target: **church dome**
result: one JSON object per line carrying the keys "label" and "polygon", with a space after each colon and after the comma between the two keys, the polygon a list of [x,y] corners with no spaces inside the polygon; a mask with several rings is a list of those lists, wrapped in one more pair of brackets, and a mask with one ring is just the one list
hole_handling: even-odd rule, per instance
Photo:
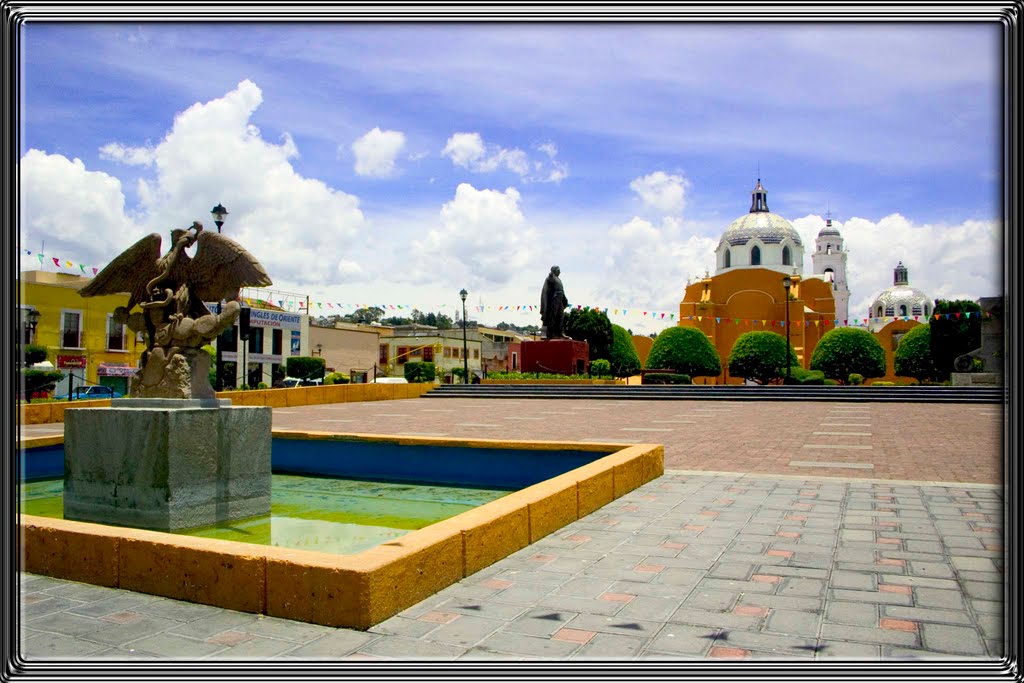
{"label": "church dome", "polygon": [[930,297],[921,290],[910,286],[907,268],[900,262],[894,270],[894,285],[882,291],[872,303],[869,309],[869,317],[872,321],[869,327],[874,331],[883,327],[894,317],[918,318],[922,323],[932,314],[932,302]]}
{"label": "church dome", "polygon": [[787,237],[797,245],[803,246],[798,232],[787,220],[776,214],[768,212],[758,212],[747,214],[733,221],[722,235],[722,240],[733,246],[744,245],[753,238],[757,238],[767,244],[777,244]]}
{"label": "church dome", "polygon": [[828,218],[826,222],[826,226],[822,228],[818,234],[819,237],[834,236],[841,236],[841,234],[837,228],[833,226],[830,218]]}
{"label": "church dome", "polygon": [[797,274],[802,270],[803,254],[803,245],[799,234],[790,222],[768,209],[766,192],[759,178],[752,194],[752,204],[749,212],[735,220],[727,226],[716,249],[717,274],[733,268],[751,267],[769,268],[787,274]]}

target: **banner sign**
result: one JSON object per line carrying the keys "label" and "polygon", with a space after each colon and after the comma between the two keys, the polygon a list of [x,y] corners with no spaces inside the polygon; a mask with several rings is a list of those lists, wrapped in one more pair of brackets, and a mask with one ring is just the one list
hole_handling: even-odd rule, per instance
{"label": "banner sign", "polygon": [[253,308],[251,309],[250,320],[252,326],[268,328],[278,328],[292,330],[300,330],[301,315],[279,311]]}
{"label": "banner sign", "polygon": [[85,368],[87,364],[86,356],[82,355],[57,355],[57,368]]}

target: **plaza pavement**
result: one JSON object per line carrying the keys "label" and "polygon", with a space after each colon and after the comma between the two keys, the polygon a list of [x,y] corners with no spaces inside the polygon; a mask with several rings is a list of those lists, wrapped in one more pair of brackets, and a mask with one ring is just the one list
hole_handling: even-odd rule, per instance
{"label": "plaza pavement", "polygon": [[[274,409],[274,428],[389,434],[443,435],[479,438],[653,442],[666,444],[665,475],[366,631],[329,628],[21,573],[21,646],[26,659],[159,660],[167,658],[301,661],[306,660],[759,660],[998,660],[1003,654],[1003,568],[1002,407],[993,405],[800,403],[700,401],[602,401],[419,399]],[[22,434],[53,433],[60,425],[24,426]]]}

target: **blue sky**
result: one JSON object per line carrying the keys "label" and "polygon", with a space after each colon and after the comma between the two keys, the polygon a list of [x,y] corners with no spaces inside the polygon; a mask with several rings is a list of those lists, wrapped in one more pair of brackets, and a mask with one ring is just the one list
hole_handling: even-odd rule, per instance
{"label": "blue sky", "polygon": [[[535,303],[549,266],[559,263],[570,302],[613,308],[676,312],[687,279],[713,267],[715,243],[727,224],[747,211],[759,168],[771,209],[794,223],[810,245],[828,208],[850,247],[851,313],[861,311],[890,280],[898,259],[910,267],[911,283],[934,297],[980,297],[1001,293],[1001,27],[996,24],[500,24],[28,24],[24,30],[21,246],[78,263],[103,266],[135,237],[209,219],[209,207],[221,201],[231,212],[226,229],[263,262],[278,289],[332,302],[394,303],[450,312],[464,286],[484,322],[535,322],[536,313],[511,316],[492,307]],[[613,322],[648,332],[660,328],[645,319],[613,318]]]}

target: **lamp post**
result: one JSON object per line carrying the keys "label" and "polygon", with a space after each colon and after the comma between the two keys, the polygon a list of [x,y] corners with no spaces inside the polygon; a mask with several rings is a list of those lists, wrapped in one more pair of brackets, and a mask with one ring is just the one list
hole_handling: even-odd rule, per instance
{"label": "lamp post", "polygon": [[784,303],[785,307],[786,346],[785,352],[786,374],[785,380],[788,385],[791,373],[789,353],[790,345],[789,305],[789,295],[792,284],[792,280],[788,275],[783,278],[782,284],[785,292],[785,299]]}
{"label": "lamp post", "polygon": [[463,351],[464,363],[464,383],[469,383],[468,370],[468,351],[466,327],[466,311],[465,302],[468,295],[467,290],[463,289],[460,292],[460,297],[462,301],[462,322],[464,347]]}
{"label": "lamp post", "polygon": [[[323,344],[319,342],[316,346],[316,352],[318,357],[322,359],[323,357],[322,351],[323,349]],[[321,383],[325,378],[325,363],[321,363]]]}
{"label": "lamp post", "polygon": [[225,216],[228,215],[228,211],[219,203],[210,211],[214,218],[214,221],[217,227],[218,233],[220,233],[222,225],[223,225]]}
{"label": "lamp post", "polygon": [[30,344],[34,339],[35,331],[41,316],[37,309],[32,308],[27,312],[25,317],[28,333],[25,343]]}
{"label": "lamp post", "polygon": [[[214,389],[219,392],[223,390],[222,365],[222,349],[224,334],[223,332],[218,338],[216,343],[215,374],[215,385]],[[224,219],[228,212],[219,202],[211,211],[217,228],[218,234],[220,234]],[[222,312],[223,304],[223,300],[217,304],[217,311],[218,315]]]}

